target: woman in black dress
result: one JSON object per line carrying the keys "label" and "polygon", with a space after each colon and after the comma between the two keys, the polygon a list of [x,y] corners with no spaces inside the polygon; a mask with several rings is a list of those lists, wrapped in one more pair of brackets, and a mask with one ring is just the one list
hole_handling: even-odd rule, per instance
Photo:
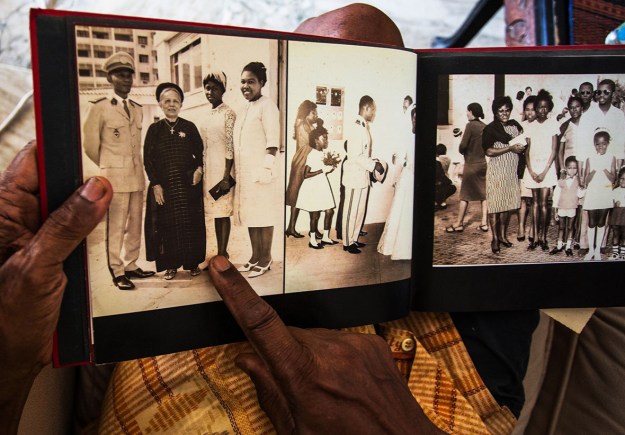
{"label": "woman in black dress", "polygon": [[147,198],[145,223],[146,257],[148,261],[156,261],[157,271],[167,270],[163,278],[167,280],[173,279],[179,267],[189,270],[193,277],[201,273],[198,264],[204,261],[206,244],[202,189],[203,161],[203,141],[194,123],[178,117],[184,96],[181,88],[172,83],[163,83],[157,87],[156,98],[166,117],[154,123],[149,127],[144,144],[144,164],[150,183]]}

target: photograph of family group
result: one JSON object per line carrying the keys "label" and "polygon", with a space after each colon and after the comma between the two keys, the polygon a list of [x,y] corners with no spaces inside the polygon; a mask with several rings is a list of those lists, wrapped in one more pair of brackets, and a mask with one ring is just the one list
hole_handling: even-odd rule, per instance
{"label": "photograph of family group", "polygon": [[625,75],[596,73],[561,75],[460,75],[440,76],[447,85],[439,102],[435,169],[434,239],[433,265],[471,265],[562,262],[625,261],[625,80]]}
{"label": "photograph of family group", "polygon": [[107,217],[87,239],[91,310],[94,317],[211,302],[219,299],[205,272],[208,259],[217,254],[228,257],[261,295],[267,295],[395,281],[409,278],[412,241],[412,191],[414,176],[414,106],[416,63],[411,53],[373,48],[143,29],[76,26],[76,68],[83,179],[99,174],[109,178],[115,193]]}

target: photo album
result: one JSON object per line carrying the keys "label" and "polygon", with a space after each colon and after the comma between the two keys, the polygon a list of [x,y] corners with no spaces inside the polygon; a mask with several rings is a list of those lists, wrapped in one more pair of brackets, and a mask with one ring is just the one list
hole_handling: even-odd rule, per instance
{"label": "photo album", "polygon": [[625,50],[617,48],[581,48],[417,50],[295,34],[185,22],[35,9],[31,10],[31,38],[43,217],[47,216],[89,177],[105,176],[115,191],[106,217],[64,263],[68,279],[55,340],[55,366],[114,362],[239,341],[245,339],[215,289],[205,268],[213,255],[225,255],[289,326],[339,328],[390,321],[406,315],[410,310],[455,312],[625,305],[625,294],[620,287],[625,259]]}

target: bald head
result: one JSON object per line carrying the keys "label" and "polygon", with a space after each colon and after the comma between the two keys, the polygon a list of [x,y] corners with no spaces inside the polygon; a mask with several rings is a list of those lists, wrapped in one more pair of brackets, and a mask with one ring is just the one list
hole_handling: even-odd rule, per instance
{"label": "bald head", "polygon": [[380,10],[370,5],[356,3],[323,14],[317,17],[310,18],[301,23],[294,31],[298,33],[354,40],[392,45],[403,46],[403,41],[400,31],[392,20]]}

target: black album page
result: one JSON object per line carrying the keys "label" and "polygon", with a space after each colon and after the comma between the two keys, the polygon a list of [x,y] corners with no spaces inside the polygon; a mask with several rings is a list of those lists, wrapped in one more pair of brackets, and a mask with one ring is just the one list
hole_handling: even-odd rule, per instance
{"label": "black album page", "polygon": [[414,309],[441,311],[518,310],[539,308],[616,306],[625,304],[622,282],[625,247],[623,220],[625,181],[623,162],[625,155],[625,53],[622,49],[589,47],[522,50],[446,51],[419,53],[418,63],[415,228],[415,287]]}

